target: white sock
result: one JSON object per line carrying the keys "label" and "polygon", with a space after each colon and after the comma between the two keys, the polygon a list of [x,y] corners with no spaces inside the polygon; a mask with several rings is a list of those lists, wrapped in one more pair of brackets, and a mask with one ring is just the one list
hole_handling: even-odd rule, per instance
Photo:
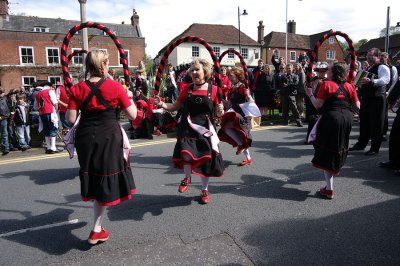
{"label": "white sock", "polygon": [[245,149],[243,152],[244,156],[245,154],[246,160],[250,160],[251,159],[249,149]]}
{"label": "white sock", "polygon": [[55,151],[57,150],[56,145],[56,137],[50,137],[50,149],[54,151]]}
{"label": "white sock", "polygon": [[333,175],[330,173],[326,171],[324,171],[324,175],[326,183],[327,184],[326,187],[327,190],[333,190]]}
{"label": "white sock", "polygon": [[208,190],[209,178],[210,177],[201,177],[202,189],[203,190]]}
{"label": "white sock", "polygon": [[225,131],[226,134],[239,145],[242,145],[242,141],[239,138],[235,131],[231,128],[226,128]]}
{"label": "white sock", "polygon": [[45,139],[46,143],[46,149],[50,150],[51,148],[51,143],[50,138],[52,137],[47,137],[46,135]]}
{"label": "white sock", "polygon": [[184,173],[186,178],[191,178],[191,171],[192,173],[191,165],[189,164],[184,164],[183,167]]}
{"label": "white sock", "polygon": [[100,232],[102,229],[102,224],[106,207],[106,206],[99,205],[97,201],[94,201],[93,210],[94,208],[94,222],[93,231],[96,232]]}

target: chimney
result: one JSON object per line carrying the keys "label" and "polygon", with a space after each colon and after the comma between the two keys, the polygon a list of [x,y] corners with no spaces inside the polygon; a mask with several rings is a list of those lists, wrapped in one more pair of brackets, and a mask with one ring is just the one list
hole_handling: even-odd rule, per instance
{"label": "chimney", "polygon": [[4,18],[6,18],[9,14],[9,6],[8,8],[9,3],[8,0],[0,0],[0,16]]}
{"label": "chimney", "polygon": [[131,22],[132,26],[139,26],[139,16],[138,16],[136,11],[135,10],[134,8],[133,11],[133,15],[131,17]]}
{"label": "chimney", "polygon": [[259,26],[257,27],[258,29],[258,38],[257,42],[261,44],[262,44],[262,43],[264,39],[264,28],[263,21],[259,21]]}
{"label": "chimney", "polygon": [[293,20],[289,20],[288,25],[287,23],[287,27],[288,33],[294,33],[295,35],[296,31],[296,22]]}

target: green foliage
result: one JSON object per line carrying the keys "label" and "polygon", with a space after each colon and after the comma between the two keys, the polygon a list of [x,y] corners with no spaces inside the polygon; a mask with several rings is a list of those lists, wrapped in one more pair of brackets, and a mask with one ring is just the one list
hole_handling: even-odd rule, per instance
{"label": "green foliage", "polygon": [[[392,26],[390,26],[389,29],[389,36],[392,35],[396,34],[400,34],[400,27]],[[386,27],[382,29],[381,29],[379,33],[379,37],[385,37],[386,35]]]}

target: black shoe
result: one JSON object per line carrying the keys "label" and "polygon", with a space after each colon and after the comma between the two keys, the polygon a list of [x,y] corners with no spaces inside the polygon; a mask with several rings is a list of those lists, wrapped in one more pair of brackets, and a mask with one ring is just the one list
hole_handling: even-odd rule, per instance
{"label": "black shoe", "polygon": [[356,144],[350,148],[349,147],[349,151],[358,151],[363,150],[365,149],[360,146]]}
{"label": "black shoe", "polygon": [[378,166],[383,168],[387,168],[390,169],[394,168],[394,166],[392,162],[391,161],[388,161],[384,162],[379,162]]}
{"label": "black shoe", "polygon": [[296,121],[296,126],[299,127],[303,127],[302,123],[298,121],[297,123]]}
{"label": "black shoe", "polygon": [[46,152],[46,154],[52,154],[59,153],[65,150],[63,149],[58,148],[55,150],[47,149]]}
{"label": "black shoe", "polygon": [[367,156],[372,156],[378,154],[378,151],[375,151],[371,149],[369,151],[364,154]]}
{"label": "black shoe", "polygon": [[2,155],[7,155],[9,152],[9,150],[4,150],[2,153]]}

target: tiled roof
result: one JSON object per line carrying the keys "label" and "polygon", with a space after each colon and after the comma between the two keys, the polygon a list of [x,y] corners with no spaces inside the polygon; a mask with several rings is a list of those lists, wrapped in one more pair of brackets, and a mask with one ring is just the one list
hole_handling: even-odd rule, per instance
{"label": "tiled roof", "polygon": [[[308,35],[303,35],[291,33],[288,33],[288,48],[295,49],[302,49],[309,50],[310,48],[310,39]],[[285,47],[286,39],[286,33],[284,32],[275,32],[273,31],[264,37],[264,47],[284,48]]]}
{"label": "tiled roof", "polygon": [[[58,19],[50,18],[43,18],[31,16],[22,16],[10,15],[8,20],[3,19],[0,25],[0,30],[33,32],[33,27],[42,27],[49,28],[49,33],[58,34],[66,34],[71,28],[80,23],[80,21],[68,20],[63,19],[59,18]],[[122,37],[130,37],[143,38],[139,25],[133,26],[130,24],[122,24],[100,23],[102,24],[111,30],[115,32],[117,36]],[[99,35],[103,33],[96,29],[88,28],[88,35]]]}
{"label": "tiled roof", "polygon": [[333,30],[328,30],[326,31],[314,34],[309,36],[310,40],[310,46],[311,44],[310,50],[314,49],[315,45],[323,36]]}
{"label": "tiled roof", "polygon": [[[372,48],[378,48],[382,50],[384,50],[385,46],[385,37],[379,37],[381,38],[372,39],[367,42],[361,46],[359,48],[357,51],[358,54],[365,53],[367,53],[368,50]],[[400,34],[394,34],[396,35],[391,35],[389,38],[389,48],[391,49],[396,48],[400,48]]]}
{"label": "tiled roof", "polygon": [[[237,45],[238,45],[238,29],[231,25],[205,24],[194,23],[187,28],[187,29],[177,36],[167,45],[160,50],[159,53],[160,54],[171,44],[176,40],[182,37],[187,36],[194,36],[202,38],[206,41],[211,44]],[[260,46],[260,44],[242,32],[241,33],[241,45],[254,46]]]}

